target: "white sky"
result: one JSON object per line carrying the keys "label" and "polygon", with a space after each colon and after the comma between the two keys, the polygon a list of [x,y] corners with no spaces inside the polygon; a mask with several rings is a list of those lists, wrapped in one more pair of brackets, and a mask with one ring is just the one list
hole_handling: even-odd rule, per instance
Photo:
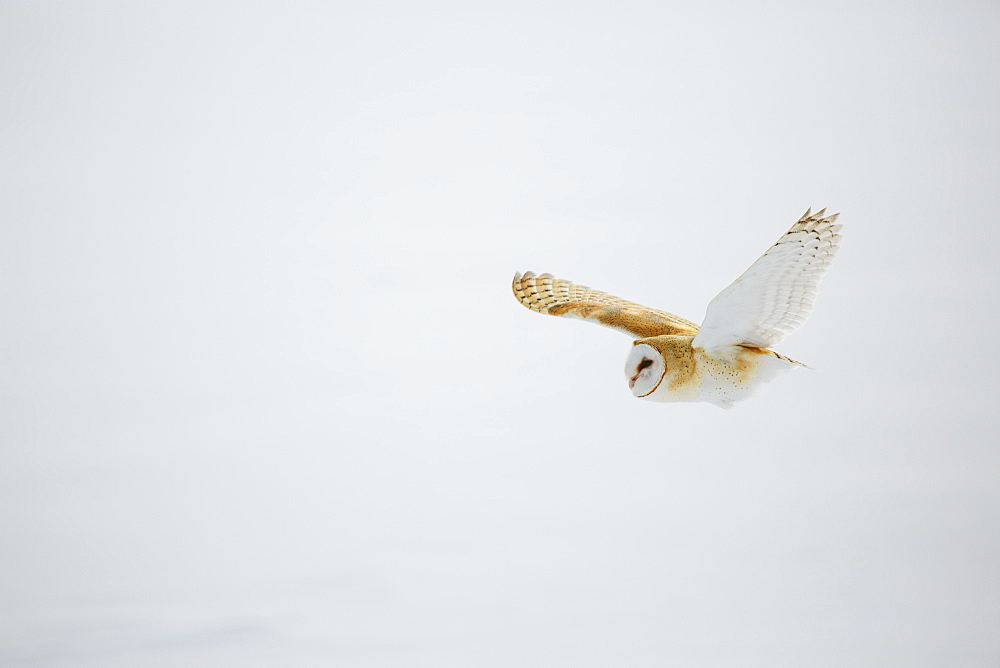
{"label": "white sky", "polygon": [[[0,2],[0,314],[0,664],[22,666],[331,665],[356,667],[996,665],[1000,658],[1000,456],[997,409],[997,175],[1000,171],[1000,8],[992,2],[245,3],[9,2]],[[510,296],[514,270],[552,273],[699,321],[707,304],[809,206],[841,211],[845,239],[810,322],[778,349],[821,370],[789,374],[736,410],[635,401],[620,374],[630,340],[609,330],[529,313]]]}

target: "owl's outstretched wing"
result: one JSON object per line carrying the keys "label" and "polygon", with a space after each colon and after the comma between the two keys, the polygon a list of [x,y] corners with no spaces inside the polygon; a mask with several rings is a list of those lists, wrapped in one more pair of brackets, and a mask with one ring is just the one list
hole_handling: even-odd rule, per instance
{"label": "owl's outstretched wing", "polygon": [[693,335],[699,330],[696,324],[669,313],[648,308],[596,290],[545,274],[538,276],[531,272],[516,273],[512,285],[513,293],[524,306],[535,311],[551,315],[573,317],[592,321],[605,326],[622,331],[636,338],[641,338],[662,335]]}
{"label": "owl's outstretched wing", "polygon": [[741,345],[769,348],[800,327],[812,312],[819,281],[828,268],[838,248],[841,225],[834,224],[839,214],[824,217],[825,209],[815,214],[808,211],[761,257],[742,275],[715,297],[708,305],[704,321],[692,345],[710,351],[730,345]]}

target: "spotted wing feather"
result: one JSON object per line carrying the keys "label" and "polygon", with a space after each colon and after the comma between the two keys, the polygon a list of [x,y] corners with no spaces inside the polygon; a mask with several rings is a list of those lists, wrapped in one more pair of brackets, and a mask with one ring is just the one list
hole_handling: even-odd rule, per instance
{"label": "spotted wing feather", "polygon": [[664,335],[694,335],[698,330],[698,325],[670,313],[649,308],[591,288],[545,274],[537,276],[533,272],[516,273],[512,285],[513,293],[523,306],[540,313],[584,319],[624,332],[636,338]]}
{"label": "spotted wing feather", "polygon": [[841,225],[834,224],[839,214],[824,217],[825,209],[815,214],[808,211],[760,258],[746,272],[714,298],[707,307],[706,316],[693,345],[710,351],[733,345],[739,345],[769,348],[800,327],[813,311],[819,281],[827,270],[839,246]]}

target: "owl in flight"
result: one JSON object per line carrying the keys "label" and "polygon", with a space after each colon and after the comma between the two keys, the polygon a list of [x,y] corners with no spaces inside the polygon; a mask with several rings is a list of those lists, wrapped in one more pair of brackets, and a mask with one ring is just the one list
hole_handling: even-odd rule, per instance
{"label": "owl in flight", "polygon": [[626,333],[635,338],[625,366],[625,376],[635,397],[661,402],[706,401],[727,409],[749,396],[764,382],[801,363],[776,353],[770,348],[801,326],[812,312],[820,279],[827,270],[839,246],[841,225],[835,224],[838,213],[826,217],[824,209],[813,215],[808,211],[744,273],[710,302],[701,326],[667,312],[653,309],[546,274],[516,273],[512,285],[514,295],[527,308],[541,313],[585,319]]}

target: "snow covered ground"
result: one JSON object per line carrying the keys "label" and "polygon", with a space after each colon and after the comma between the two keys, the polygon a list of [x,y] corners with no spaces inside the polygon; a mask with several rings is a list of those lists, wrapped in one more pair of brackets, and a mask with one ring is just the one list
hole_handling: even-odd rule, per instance
{"label": "snow covered ground", "polygon": [[[1000,662],[1000,463],[995,356],[1000,88],[997,8],[985,3],[540,3],[4,3],[0,10],[0,158],[4,187],[0,192],[0,666],[604,667],[609,666],[986,666]],[[809,205],[843,212],[845,246],[821,288],[815,317],[778,349],[819,369],[789,374],[738,409],[636,402],[621,375],[630,340],[610,330],[529,313],[507,287],[515,270],[546,271],[699,321],[709,300],[763,252]]]}

